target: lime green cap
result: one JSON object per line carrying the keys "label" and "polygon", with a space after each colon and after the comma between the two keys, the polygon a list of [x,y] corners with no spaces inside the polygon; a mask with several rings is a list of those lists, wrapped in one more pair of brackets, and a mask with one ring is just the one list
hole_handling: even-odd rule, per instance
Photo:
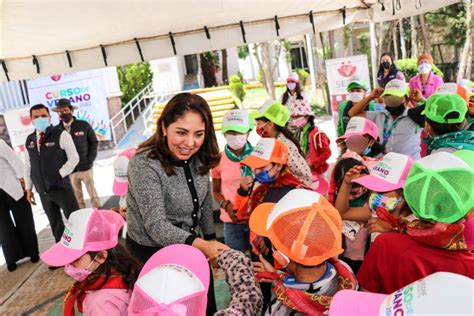
{"label": "lime green cap", "polygon": [[290,113],[289,109],[280,103],[276,101],[272,100],[268,100],[258,111],[254,111],[250,114],[253,119],[258,119],[264,117],[266,118],[275,124],[279,126],[284,127],[288,121],[290,117]]}
{"label": "lime green cap", "polygon": [[234,109],[226,112],[223,119],[221,132],[224,133],[229,131],[233,131],[241,133],[247,133],[252,130],[254,125],[253,120],[248,112],[244,110]]}
{"label": "lime green cap", "polygon": [[381,96],[391,95],[400,97],[407,96],[409,95],[409,91],[408,86],[405,81],[397,79],[392,79],[394,80],[389,81],[386,86],[385,85],[384,91]]}
{"label": "lime green cap", "polygon": [[[429,119],[435,122],[440,123],[446,123],[451,124],[460,123],[464,121],[466,114],[468,110],[466,102],[462,97],[457,94],[444,94],[436,93],[429,97],[426,103],[425,108],[422,113],[424,115]],[[458,113],[458,118],[453,118],[447,119],[445,118],[447,114],[454,113]]]}
{"label": "lime green cap", "polygon": [[361,88],[367,91],[367,86],[364,81],[360,80],[352,80],[354,81],[350,81],[347,87],[347,91],[351,91],[352,89]]}
{"label": "lime green cap", "polygon": [[465,162],[474,170],[474,151],[466,149],[462,149],[455,152],[453,154],[464,161]]}

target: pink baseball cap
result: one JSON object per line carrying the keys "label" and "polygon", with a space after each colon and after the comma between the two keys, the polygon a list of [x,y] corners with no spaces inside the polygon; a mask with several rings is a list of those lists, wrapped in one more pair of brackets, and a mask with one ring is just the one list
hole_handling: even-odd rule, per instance
{"label": "pink baseball cap", "polygon": [[379,136],[379,133],[377,125],[371,121],[365,118],[355,116],[357,117],[352,117],[348,123],[345,133],[335,141],[339,143],[354,135],[369,135],[375,140],[377,140]]}
{"label": "pink baseball cap", "polygon": [[472,315],[473,311],[472,303],[473,281],[468,277],[454,273],[444,272],[437,272],[410,284],[400,289],[389,295],[348,290],[343,290],[336,293],[331,302],[329,313],[330,316],[368,316],[377,315],[381,316],[392,315]]}
{"label": "pink baseball cap", "polygon": [[113,248],[118,244],[119,236],[119,232],[124,223],[123,217],[115,212],[107,210],[100,210],[89,208],[85,208],[73,212],[66,223],[64,232],[60,241],[40,255],[41,259],[50,266],[63,266],[73,262],[88,252],[93,251],[101,251]]}
{"label": "pink baseball cap", "polygon": [[387,192],[399,189],[404,187],[407,176],[413,163],[413,159],[409,156],[397,153],[390,152],[377,161],[368,168],[369,174],[353,180],[352,183],[357,183],[372,191],[379,192]]}
{"label": "pink baseball cap", "polygon": [[200,316],[206,314],[207,294],[209,288],[210,276],[210,268],[207,260],[203,253],[194,247],[182,244],[177,244],[163,248],[154,254],[145,264],[134,286],[134,288],[128,309],[130,315],[170,315],[168,316],[195,315]]}
{"label": "pink baseball cap", "polygon": [[136,148],[129,148],[118,155],[118,156],[114,161],[114,171],[115,177],[112,190],[114,194],[118,196],[125,196],[128,191],[128,164],[131,159],[136,153]]}

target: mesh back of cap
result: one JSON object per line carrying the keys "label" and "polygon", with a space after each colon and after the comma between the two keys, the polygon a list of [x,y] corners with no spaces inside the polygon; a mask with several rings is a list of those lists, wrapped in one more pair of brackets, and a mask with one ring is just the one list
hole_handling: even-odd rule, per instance
{"label": "mesh back of cap", "polygon": [[[272,240],[276,248],[282,251],[286,254],[291,254],[289,257],[295,261],[305,265],[315,266],[323,262],[329,258],[336,256],[342,252],[342,239],[341,235],[342,227],[342,221],[337,211],[325,199],[321,199],[321,203],[314,208],[302,209],[291,212],[277,219],[272,226],[273,233],[276,240]],[[303,237],[303,246],[300,253],[296,253],[296,247],[295,242],[299,237]],[[305,224],[309,224],[307,230],[302,229]],[[310,219],[311,223],[305,223]]]}
{"label": "mesh back of cap", "polygon": [[417,164],[415,164],[409,174],[404,190],[405,199],[415,215],[423,219],[429,219],[447,223],[452,223],[457,221],[463,217],[474,205],[474,199],[473,195],[474,185],[474,172],[470,170],[456,168],[433,171],[428,170]]}
{"label": "mesh back of cap", "polygon": [[118,242],[118,233],[120,228],[117,221],[112,217],[118,215],[110,211],[97,211],[99,212],[94,212],[89,221],[88,228],[85,240],[88,246],[88,250],[106,250],[104,249],[93,249],[96,247],[101,248],[105,245],[110,245],[109,249],[115,246]]}

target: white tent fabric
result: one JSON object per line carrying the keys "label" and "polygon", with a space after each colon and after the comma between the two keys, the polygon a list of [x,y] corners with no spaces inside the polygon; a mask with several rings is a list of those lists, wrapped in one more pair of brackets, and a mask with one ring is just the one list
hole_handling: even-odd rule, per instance
{"label": "white tent fabric", "polygon": [[[127,64],[142,61],[134,38],[137,38],[145,61],[172,56],[174,52],[169,33],[174,35],[176,54],[183,55],[238,46],[244,44],[240,21],[242,21],[247,43],[266,41],[314,32],[308,15],[313,11],[315,31],[320,32],[339,28],[345,24],[361,21],[385,21],[420,14],[459,2],[455,0],[301,0],[294,1],[280,0],[98,0],[0,0],[0,59],[3,63],[0,68],[0,81],[7,81],[6,70],[10,80],[28,79],[40,76],[104,67],[103,49],[109,66]],[[277,37],[275,15],[280,27]],[[209,29],[210,40],[206,37],[205,26]],[[69,51],[72,67],[68,61],[66,51]],[[35,55],[37,63],[32,62]],[[383,12],[381,2],[385,8]]]}

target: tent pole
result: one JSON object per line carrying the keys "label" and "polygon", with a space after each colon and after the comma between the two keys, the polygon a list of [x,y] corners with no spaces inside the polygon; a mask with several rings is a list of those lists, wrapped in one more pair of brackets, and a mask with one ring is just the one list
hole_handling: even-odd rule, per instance
{"label": "tent pole", "polygon": [[311,36],[308,34],[305,35],[306,39],[307,49],[307,54],[309,70],[311,78],[311,87],[313,96],[317,95],[316,94],[316,72],[314,60],[314,59]]}
{"label": "tent pole", "polygon": [[376,45],[375,30],[375,23],[373,22],[369,22],[370,37],[371,53],[372,76],[373,83],[373,87],[375,88],[377,84],[377,64],[378,66],[377,57]]}

